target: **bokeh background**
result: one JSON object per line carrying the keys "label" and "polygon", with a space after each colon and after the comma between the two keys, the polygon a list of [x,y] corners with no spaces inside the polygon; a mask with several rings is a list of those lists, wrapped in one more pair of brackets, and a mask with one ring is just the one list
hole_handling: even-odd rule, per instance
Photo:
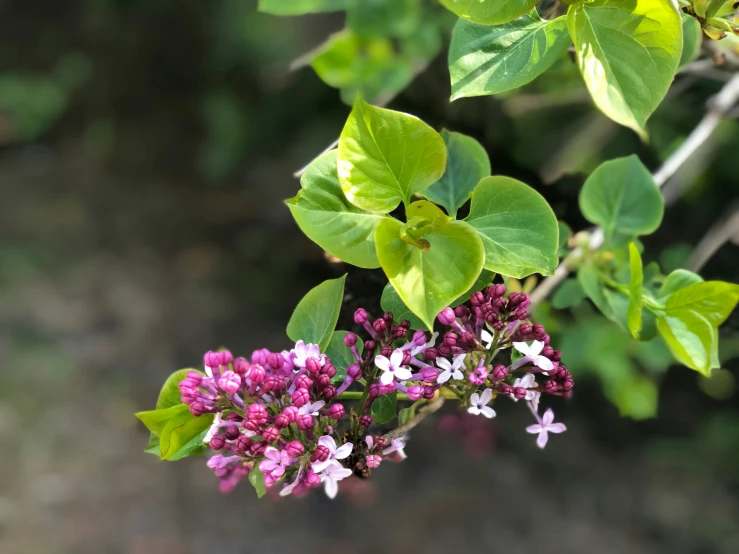
{"label": "bokeh background", "polygon": [[[549,325],[578,379],[573,399],[554,404],[570,431],[554,438],[542,453],[524,431],[530,415],[513,403],[498,402],[498,419],[491,423],[460,417],[451,409],[413,432],[404,464],[383,463],[370,481],[346,483],[333,503],[320,493],[296,500],[257,499],[247,482],[225,497],[201,457],[168,464],[142,452],[149,436],[132,412],[152,408],[160,385],[172,370],[200,365],[203,351],[223,345],[243,355],[259,347],[285,348],[285,325],[298,298],[322,280],[349,271],[344,326],[358,304],[377,312],[383,275],[333,264],[297,228],[282,201],[296,194],[299,182],[291,175],[336,138],[349,111],[338,91],[325,85],[309,67],[290,71],[288,65],[344,25],[340,14],[283,19],[256,13],[255,0],[69,0],[0,0],[0,551],[4,554],[133,554],[279,552],[386,552],[739,553],[739,404],[735,390],[738,318],[734,314],[722,331],[722,371],[709,381],[671,363],[661,344],[637,348],[586,304],[564,312],[545,305],[537,315]],[[514,96],[448,102],[448,77],[443,53],[389,106],[421,116],[438,129],[444,127],[476,136],[489,150],[494,173],[516,176],[535,186],[574,230],[586,226],[577,209],[577,194],[586,174],[602,160],[635,152],[654,169],[700,120],[707,100],[727,76],[721,69],[681,76],[651,122],[649,146],[594,111],[568,60]],[[729,119],[666,188],[674,200],[659,231],[645,240],[645,259],[661,261],[664,272],[688,264],[693,247],[715,223],[736,208],[739,128]],[[721,248],[702,269],[707,279],[739,280],[739,251],[730,244]]]}

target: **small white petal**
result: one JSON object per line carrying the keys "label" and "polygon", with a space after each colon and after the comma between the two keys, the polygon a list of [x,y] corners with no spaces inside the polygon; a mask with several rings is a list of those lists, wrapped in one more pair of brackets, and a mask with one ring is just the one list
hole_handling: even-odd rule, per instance
{"label": "small white petal", "polygon": [[547,443],[548,439],[548,434],[546,430],[542,430],[539,434],[539,435],[537,439],[537,445],[541,448],[543,449]]}
{"label": "small white petal", "polygon": [[475,406],[470,406],[467,411],[471,414],[474,415],[479,415],[481,412],[479,408]]}
{"label": "small white petal", "polygon": [[493,418],[496,416],[496,412],[491,408],[487,406],[485,406],[481,409],[482,415],[483,415],[488,418]]}
{"label": "small white petal", "polygon": [[533,424],[535,425],[531,425],[526,428],[526,432],[532,434],[540,433],[542,430],[542,426],[538,424]]}
{"label": "small white petal", "polygon": [[326,478],[325,483],[325,491],[327,495],[330,499],[334,499],[338,492],[338,485],[337,481],[331,478]]}
{"label": "small white petal", "polygon": [[399,380],[407,380],[412,377],[412,373],[408,368],[402,367],[400,367],[396,369],[395,374],[395,378]]}
{"label": "small white petal", "polygon": [[379,368],[384,371],[388,370],[390,366],[390,361],[386,357],[382,355],[379,355],[375,357],[375,365]]}
{"label": "small white petal", "polygon": [[480,400],[482,404],[487,405],[492,399],[493,392],[492,389],[488,388],[483,391],[483,392],[480,397]]}
{"label": "small white petal", "polygon": [[514,348],[523,354],[527,356],[529,355],[529,347],[527,343],[523,342],[514,342],[513,345]]}
{"label": "small white petal", "polygon": [[388,385],[394,381],[394,376],[392,372],[390,371],[385,371],[380,377],[380,382],[384,385]]}
{"label": "small white petal", "polygon": [[537,356],[533,362],[540,368],[545,371],[551,371],[554,367],[552,361],[547,358],[543,356]]}
{"label": "small white petal", "polygon": [[448,381],[451,377],[451,369],[444,371],[438,376],[437,381],[438,384],[442,384]]}
{"label": "small white petal", "polygon": [[553,423],[555,424],[548,425],[547,428],[548,431],[557,434],[561,433],[566,431],[566,427],[564,424],[560,423]]}
{"label": "small white petal", "polygon": [[544,414],[542,418],[544,426],[545,425],[546,426],[552,423],[554,419],[554,414],[551,408],[549,408]]}
{"label": "small white petal", "polygon": [[401,366],[403,359],[404,355],[402,351],[398,349],[396,349],[391,355],[390,362],[393,366],[397,367]]}
{"label": "small white petal", "polygon": [[443,358],[437,358],[436,362],[438,367],[445,370],[450,370],[452,367],[452,365],[447,359]]}
{"label": "small white petal", "polygon": [[337,449],[334,455],[334,459],[343,459],[349,456],[353,449],[353,444],[347,443]]}
{"label": "small white petal", "polygon": [[535,340],[532,344],[529,350],[529,355],[531,356],[535,356],[539,355],[542,351],[545,345],[544,342]]}
{"label": "small white petal", "polygon": [[470,402],[471,404],[476,406],[480,404],[480,395],[477,393],[473,393],[470,397]]}

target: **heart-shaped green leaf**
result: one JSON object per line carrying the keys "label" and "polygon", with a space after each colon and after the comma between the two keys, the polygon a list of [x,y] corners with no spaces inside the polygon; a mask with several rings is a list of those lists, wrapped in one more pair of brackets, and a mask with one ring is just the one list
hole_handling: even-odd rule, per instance
{"label": "heart-shaped green leaf", "polygon": [[372,416],[374,421],[379,424],[384,424],[390,422],[395,417],[397,408],[397,393],[395,392],[381,396],[374,400],[371,409]]}
{"label": "heart-shaped green leaf", "polygon": [[568,26],[575,48],[578,64],[587,86],[597,106],[611,119],[634,130],[644,138],[646,121],[664,97],[672,81],[682,53],[682,22],[675,4],[666,0],[595,0],[591,2],[574,4],[568,10]]}
{"label": "heart-shaped green leaf", "polygon": [[441,135],[446,145],[448,153],[448,162],[444,173],[441,179],[422,192],[423,196],[445,208],[451,217],[456,217],[457,210],[465,204],[474,188],[481,179],[491,174],[490,162],[486,151],[478,141],[464,134],[442,130]]}
{"label": "heart-shaped green leaf", "polygon": [[485,248],[485,268],[498,273],[516,278],[522,278],[534,273],[551,274],[558,264],[558,224],[555,216],[546,200],[532,188],[517,180],[507,177],[495,176],[482,179],[473,192],[469,216],[465,220],[480,234]]}
{"label": "heart-shaped green leaf", "polygon": [[306,343],[318,344],[323,353],[331,340],[339,315],[344,293],[344,286],[346,275],[339,278],[325,281],[308,292],[299,303],[295,309],[287,325],[287,336],[294,341],[302,340]]}
{"label": "heart-shaped green leaf", "polygon": [[528,12],[536,5],[538,0],[440,0],[443,5],[461,18],[477,23],[491,25],[496,25],[508,22]]}
{"label": "heart-shaped green leaf", "polygon": [[367,212],[356,207],[347,200],[339,185],[336,159],[338,153],[334,150],[322,155],[309,165],[301,179],[301,191],[286,203],[301,230],[312,240],[332,255],[350,264],[364,268],[379,268],[374,241],[374,231],[381,220],[387,216]]}
{"label": "heart-shaped green leaf", "polygon": [[587,220],[602,227],[607,238],[611,240],[616,234],[633,237],[652,233],[658,228],[662,220],[664,209],[664,201],[651,175],[635,155],[616,159],[601,164],[589,177],[580,192],[579,199],[580,209]]}
{"label": "heart-shaped green leaf", "polygon": [[403,113],[372,106],[359,99],[355,104],[340,137],[338,148],[338,174],[342,190],[350,202],[361,209],[381,213],[389,213],[401,202],[408,203],[413,195],[422,191],[440,179],[444,172],[447,161],[447,154],[443,139],[437,132],[416,117]]}
{"label": "heart-shaped green leaf", "polygon": [[[325,353],[331,360],[337,371],[335,376],[331,379],[333,383],[340,383],[345,381],[347,369],[351,364],[358,363],[354,357],[351,349],[344,344],[344,339],[348,333],[347,331],[335,331],[332,336]],[[356,345],[359,353],[363,353],[363,342],[361,338],[357,337],[357,341]]]}
{"label": "heart-shaped green leaf", "polygon": [[449,66],[452,89],[451,101],[459,98],[496,94],[518,88],[531,81],[549,68],[566,50],[571,43],[567,29],[567,22],[564,16],[545,23],[534,10],[528,14],[502,25],[492,26],[476,24],[460,19],[454,27],[449,53]]}
{"label": "heart-shaped green leaf", "polygon": [[668,297],[665,304],[668,314],[676,310],[689,310],[699,314],[705,318],[715,327],[721,325],[735,308],[739,299],[739,285],[720,281],[708,281],[693,284],[678,290]]}
{"label": "heart-shaped green leaf", "polygon": [[681,269],[677,269],[670,273],[665,279],[657,294],[657,298],[664,300],[677,291],[693,284],[703,282],[703,279],[697,274],[687,270]]}
{"label": "heart-shaped green leaf", "polygon": [[181,398],[181,393],[178,386],[180,382],[186,378],[189,371],[196,371],[204,376],[203,372],[191,368],[179,370],[171,374],[167,379],[161,389],[159,395],[156,405],[157,409],[167,408],[183,404],[182,403]]}
{"label": "heart-shaped green leaf", "polygon": [[404,241],[401,237],[402,224],[393,220],[385,220],[377,227],[376,236],[378,259],[389,280],[405,304],[431,329],[438,313],[471,287],[482,270],[484,250],[480,237],[471,226],[463,222],[453,220],[429,230],[422,238],[428,243],[428,248],[423,250]]}

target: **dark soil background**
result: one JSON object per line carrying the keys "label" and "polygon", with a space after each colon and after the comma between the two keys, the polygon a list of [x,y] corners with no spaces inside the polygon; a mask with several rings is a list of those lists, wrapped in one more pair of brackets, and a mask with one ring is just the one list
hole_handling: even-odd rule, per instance
{"label": "dark soil background", "polygon": [[[341,17],[277,18],[257,14],[252,0],[90,0],[84,1],[0,0],[0,481],[0,551],[4,554],[134,554],[278,552],[338,552],[671,553],[739,553],[739,410],[730,378],[719,399],[703,393],[696,373],[674,366],[662,380],[658,418],[642,422],[624,419],[604,397],[597,378],[579,379],[573,400],[554,404],[569,429],[540,452],[523,428],[531,422],[522,406],[500,402],[497,421],[490,424],[446,413],[413,432],[404,464],[383,464],[369,481],[349,483],[333,503],[320,492],[298,500],[257,499],[246,482],[224,497],[203,458],[167,464],[143,452],[148,435],[132,413],[153,407],[160,384],[172,370],[201,364],[203,351],[224,345],[245,356],[258,347],[286,348],[285,325],[298,298],[324,279],[349,271],[347,306],[362,304],[376,312],[383,276],[329,263],[321,250],[301,235],[282,201],[294,195],[299,183],[291,176],[337,136],[349,109],[308,69],[289,73],[287,64],[341,26]],[[631,132],[613,127],[585,102],[548,111],[512,113],[510,100],[465,100],[449,105],[445,62],[441,58],[390,106],[480,138],[489,150],[494,172],[522,178],[538,188],[575,230],[585,225],[577,210],[577,191],[593,161],[636,152],[653,168],[701,117],[705,101],[722,83],[695,77],[678,78],[681,87],[654,116],[652,145],[640,145]],[[661,231],[645,241],[653,257],[674,244],[693,245],[737,197],[738,131],[736,121],[724,123],[709,147],[688,164],[677,180],[690,189],[668,212]],[[736,247],[726,246],[706,265],[706,278],[739,279]],[[575,114],[584,114],[602,130],[598,140],[573,145]],[[542,183],[539,169],[563,166],[561,179],[551,186]],[[724,332],[728,346],[736,343],[736,315]],[[725,365],[736,377],[737,367],[730,360]]]}

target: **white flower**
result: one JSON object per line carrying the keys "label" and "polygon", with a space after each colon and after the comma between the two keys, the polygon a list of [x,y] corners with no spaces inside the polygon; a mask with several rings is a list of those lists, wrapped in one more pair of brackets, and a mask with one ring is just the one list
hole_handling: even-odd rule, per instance
{"label": "white flower", "polygon": [[402,362],[404,357],[404,353],[400,349],[394,350],[389,359],[382,355],[375,356],[375,365],[384,372],[380,378],[381,384],[388,385],[396,379],[400,381],[407,380],[412,376],[412,372],[407,368],[402,366]]}
{"label": "white flower", "polygon": [[336,497],[338,490],[338,482],[352,475],[352,471],[342,466],[337,462],[333,461],[330,465],[326,467],[320,475],[324,483],[326,495],[332,499]]}
{"label": "white flower", "polygon": [[442,384],[452,379],[460,380],[464,378],[463,374],[460,370],[460,368],[465,369],[464,361],[465,355],[464,353],[457,355],[451,364],[446,358],[437,358],[437,366],[443,370],[437,378],[437,383]]}
{"label": "white flower", "polygon": [[482,342],[486,349],[490,349],[492,345],[493,339],[493,335],[483,328],[481,331],[481,338]]}
{"label": "white flower", "polygon": [[306,344],[301,340],[296,342],[295,348],[291,352],[293,362],[295,366],[301,368],[305,367],[307,359],[312,358],[320,359],[320,347],[315,344]]}
{"label": "white flower", "polygon": [[[539,392],[528,389],[537,387],[534,374],[528,372],[524,377],[516,379],[513,384],[513,388],[521,387],[527,389],[526,395],[524,399],[531,402],[534,406],[535,409],[538,409],[538,404],[540,396]],[[510,398],[517,403],[518,400],[515,396],[511,395]]]}
{"label": "white flower", "polygon": [[301,466],[298,471],[295,480],[291,483],[283,487],[279,494],[281,497],[287,496],[292,493],[295,487],[299,484],[301,475],[303,470],[303,466]]}
{"label": "white flower", "polygon": [[222,415],[219,411],[216,415],[212,425],[211,425],[203,439],[203,443],[210,443],[211,439],[217,434],[222,424]]}
{"label": "white flower", "polygon": [[471,406],[467,409],[469,413],[475,415],[482,415],[487,418],[491,418],[495,417],[496,413],[491,407],[487,406],[492,399],[493,390],[488,388],[481,393],[483,394],[473,393],[470,397],[470,402]]}
{"label": "white flower", "polygon": [[406,437],[405,435],[391,441],[391,445],[382,451],[383,456],[394,453],[397,453],[400,459],[405,459],[407,456],[404,451],[407,441]]}
{"label": "white flower", "polygon": [[552,361],[544,356],[540,355],[545,346],[544,342],[534,340],[530,347],[526,342],[514,342],[513,347],[524,355],[525,361],[531,361],[536,366],[542,369],[543,375],[549,375],[546,373],[554,368]]}
{"label": "white flower", "polygon": [[325,405],[325,401],[319,401],[312,403],[308,402],[304,405],[298,409],[298,414],[301,415],[307,414],[313,416],[319,416],[318,411]]}
{"label": "white flower", "polygon": [[329,456],[325,461],[313,463],[312,468],[315,473],[320,473],[330,465],[338,460],[347,458],[351,453],[353,449],[353,444],[348,442],[337,448],[335,440],[330,435],[324,435],[318,439],[318,444],[323,446],[329,450]]}
{"label": "white flower", "polygon": [[541,419],[539,419],[538,414],[535,414],[539,423],[526,428],[527,433],[536,434],[538,433],[537,444],[540,448],[544,448],[548,440],[548,432],[558,434],[566,431],[566,426],[561,423],[553,423],[554,417],[553,412],[550,407],[545,413]]}

